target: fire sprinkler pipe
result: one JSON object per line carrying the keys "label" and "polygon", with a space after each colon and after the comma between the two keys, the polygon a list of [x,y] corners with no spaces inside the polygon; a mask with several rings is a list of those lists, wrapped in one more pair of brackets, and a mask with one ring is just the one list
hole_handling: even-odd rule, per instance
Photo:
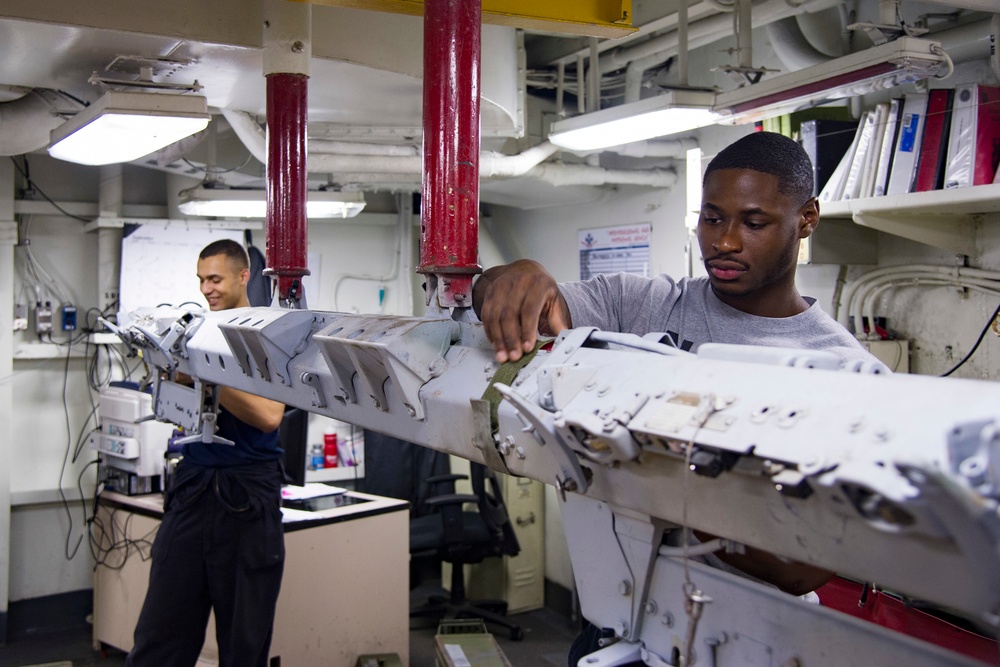
{"label": "fire sprinkler pipe", "polygon": [[417,271],[428,277],[427,305],[435,294],[441,308],[472,306],[472,280],[481,270],[478,261],[478,233],[480,112],[481,4],[465,0],[428,0],[424,6],[423,155],[422,179],[420,264]]}
{"label": "fire sprinkler pipe", "polygon": [[267,176],[266,261],[265,275],[277,276],[279,305],[291,308],[306,307],[302,286],[302,277],[310,273],[307,266],[307,152],[306,141],[307,119],[307,92],[311,46],[311,8],[308,4],[290,3],[279,0],[264,0],[264,73],[266,78],[267,150],[266,172]]}

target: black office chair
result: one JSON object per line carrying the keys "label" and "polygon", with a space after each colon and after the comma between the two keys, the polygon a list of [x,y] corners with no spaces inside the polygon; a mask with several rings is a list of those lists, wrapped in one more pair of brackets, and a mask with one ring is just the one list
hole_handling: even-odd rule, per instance
{"label": "black office chair", "polygon": [[[492,471],[480,464],[471,463],[470,472],[474,495],[454,493],[455,480],[466,479],[466,475],[444,475],[431,477],[426,480],[435,490],[426,503],[440,511],[410,521],[410,557],[434,556],[452,564],[450,597],[432,596],[427,604],[411,610],[411,616],[428,616],[442,618],[478,618],[506,629],[511,639],[518,640],[523,638],[522,628],[505,617],[507,602],[500,600],[466,600],[463,565],[478,563],[489,557],[516,556],[520,548],[507,514],[498,482]],[[463,504],[475,503],[479,511],[463,511]]]}

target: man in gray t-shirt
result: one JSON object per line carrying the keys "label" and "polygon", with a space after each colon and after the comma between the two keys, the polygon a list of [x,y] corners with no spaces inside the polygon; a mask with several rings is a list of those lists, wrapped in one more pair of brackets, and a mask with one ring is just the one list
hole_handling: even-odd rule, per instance
{"label": "man in gray t-shirt", "polygon": [[650,332],[665,332],[678,348],[694,352],[704,342],[769,346],[831,351],[839,356],[844,366],[882,367],[849,332],[823,311],[813,298],[803,297],[808,306],[804,311],[785,317],[766,317],[744,312],[727,304],[715,294],[709,278],[682,279],[676,282],[666,274],[648,279],[629,274],[599,275],[588,281],[561,284],[559,288],[575,326],[594,326],[599,329],[643,335]]}
{"label": "man in gray t-shirt", "polygon": [[[706,168],[697,235],[708,277],[676,281],[666,276],[649,279],[628,275],[598,276],[586,282],[559,285],[540,264],[526,259],[485,271],[474,287],[473,303],[500,362],[516,360],[534,347],[538,333],[553,335],[566,328],[589,325],[608,330],[639,334],[667,332],[681,348],[694,350],[704,342],[733,343],[829,350],[839,355],[845,365],[878,364],[849,333],[796,290],[795,272],[800,240],[809,237],[819,222],[819,205],[813,194],[812,164],[799,144],[779,134],[762,132],[747,135],[721,151]],[[803,563],[788,562],[758,549],[748,549],[746,554],[723,554],[719,557],[729,565],[796,595],[806,593],[825,583],[833,574]]]}

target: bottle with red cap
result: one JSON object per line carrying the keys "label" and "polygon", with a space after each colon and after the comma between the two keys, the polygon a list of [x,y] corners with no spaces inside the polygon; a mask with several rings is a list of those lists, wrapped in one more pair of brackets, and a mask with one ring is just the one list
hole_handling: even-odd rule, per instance
{"label": "bottle with red cap", "polygon": [[333,468],[338,467],[338,448],[337,435],[333,426],[328,426],[324,434],[324,445],[325,463],[324,467],[329,468]]}

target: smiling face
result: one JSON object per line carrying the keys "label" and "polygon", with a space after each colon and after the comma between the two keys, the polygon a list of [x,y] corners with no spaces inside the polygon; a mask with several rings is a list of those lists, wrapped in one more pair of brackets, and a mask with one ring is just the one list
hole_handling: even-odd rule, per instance
{"label": "smiling face", "polygon": [[217,311],[249,306],[246,287],[250,276],[249,269],[239,267],[235,261],[223,254],[215,254],[198,260],[197,273],[200,283],[200,289],[208,302],[210,310]]}
{"label": "smiling face", "polygon": [[809,307],[796,290],[794,280],[799,241],[809,236],[818,222],[818,206],[814,197],[803,203],[793,195],[779,191],[780,180],[778,176],[749,169],[726,168],[710,171],[705,179],[697,234],[703,258],[714,292],[725,303],[744,312],[767,317],[790,317]]}

